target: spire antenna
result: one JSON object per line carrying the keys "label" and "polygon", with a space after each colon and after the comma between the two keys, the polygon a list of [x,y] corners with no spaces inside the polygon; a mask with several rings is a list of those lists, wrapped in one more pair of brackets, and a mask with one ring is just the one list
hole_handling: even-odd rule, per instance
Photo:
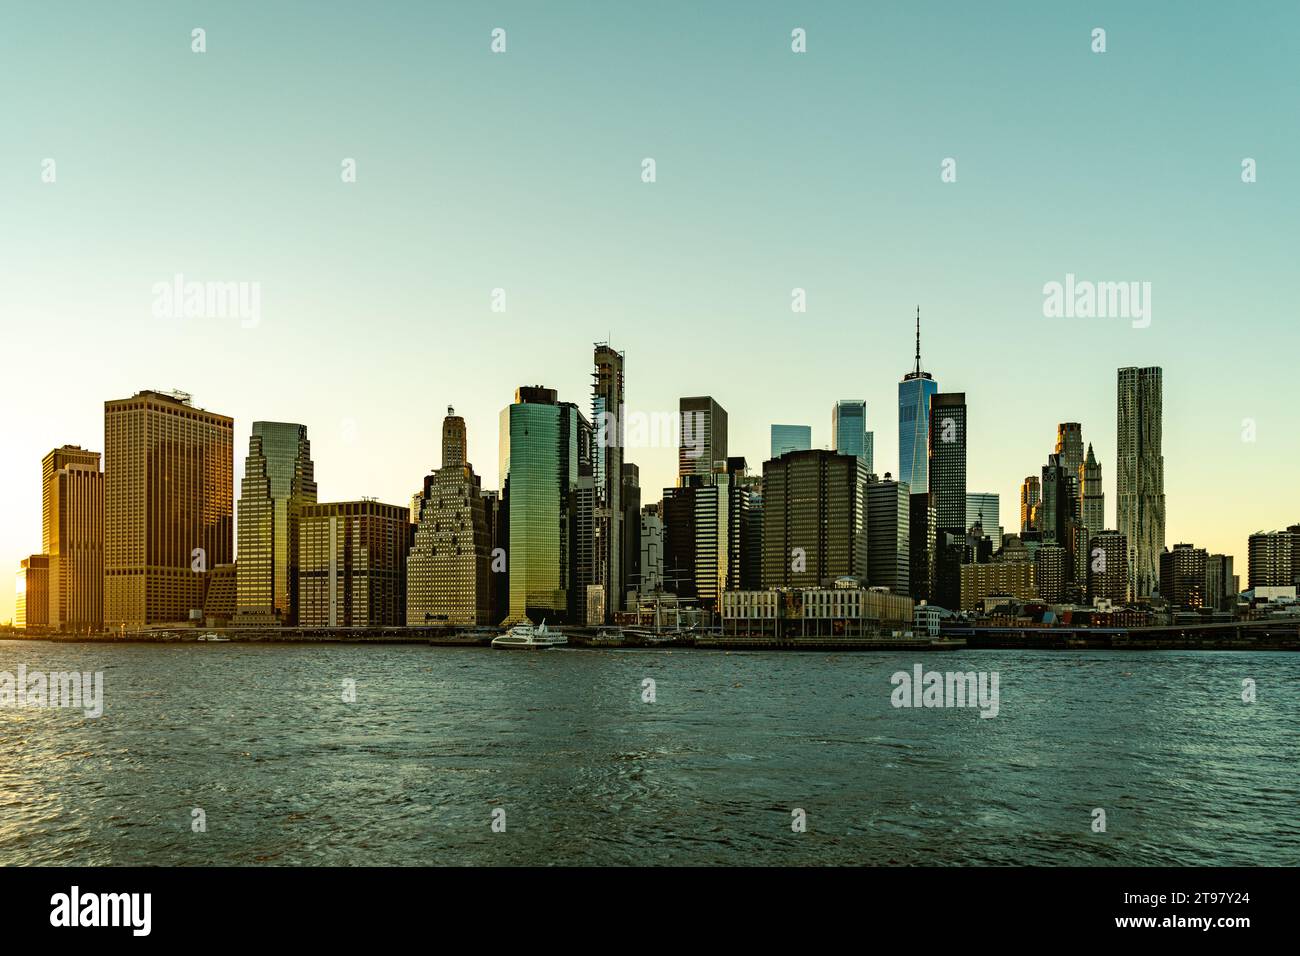
{"label": "spire antenna", "polygon": [[915,373],[919,378],[921,371],[920,340],[920,326],[919,303],[916,312],[916,344],[915,367]]}

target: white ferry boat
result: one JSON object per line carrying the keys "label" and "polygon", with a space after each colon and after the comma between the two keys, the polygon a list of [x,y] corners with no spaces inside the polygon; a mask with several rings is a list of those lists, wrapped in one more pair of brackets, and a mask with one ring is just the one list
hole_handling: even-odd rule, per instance
{"label": "white ferry boat", "polygon": [[505,633],[491,640],[491,647],[501,649],[524,649],[539,650],[567,644],[567,638],[562,634],[549,632],[544,621],[537,627],[526,621],[512,627]]}

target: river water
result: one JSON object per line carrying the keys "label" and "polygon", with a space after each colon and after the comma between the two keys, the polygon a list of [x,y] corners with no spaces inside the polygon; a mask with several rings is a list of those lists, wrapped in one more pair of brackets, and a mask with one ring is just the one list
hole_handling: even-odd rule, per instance
{"label": "river water", "polygon": [[[99,671],[104,675],[103,715],[95,720],[73,709],[0,708],[0,864],[367,865],[561,864],[1079,864],[1300,865],[1300,655],[1281,653],[963,651],[927,654],[557,649],[539,653],[413,646],[68,644],[0,640],[0,672]],[[999,707],[991,720],[974,708],[893,707],[891,674],[926,669],[998,673]],[[1255,702],[1243,702],[1243,681],[1254,681]]]}

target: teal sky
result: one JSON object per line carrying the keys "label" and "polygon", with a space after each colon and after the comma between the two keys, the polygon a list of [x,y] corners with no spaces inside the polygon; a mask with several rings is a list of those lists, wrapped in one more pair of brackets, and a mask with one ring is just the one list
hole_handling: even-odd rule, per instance
{"label": "teal sky", "polygon": [[[1296,236],[1300,213],[1300,6],[1271,2],[1240,9],[1200,3],[908,3],[381,3],[274,3],[9,4],[0,40],[0,308],[6,467],[0,470],[0,560],[10,569],[40,545],[40,457],[65,441],[102,451],[102,402],[145,388],[184,388],[200,406],[236,417],[236,483],[254,419],[307,423],[323,501],[370,495],[403,504],[439,457],[437,434],[448,403],[468,419],[470,458],[489,488],[497,482],[497,415],[519,384],[544,384],[587,407],[592,341],[608,339],[626,352],[630,410],[673,411],[679,395],[712,394],[729,411],[732,451],[761,468],[771,422],[812,424],[814,445],[828,445],[835,399],[865,399],[880,473],[897,469],[896,382],[911,365],[913,308],[922,307],[924,361],[946,391],[965,390],[970,406],[969,490],[999,491],[1006,528],[1018,522],[1018,483],[1042,467],[1060,421],[1080,421],[1103,466],[1108,522],[1114,521],[1116,367],[1162,365],[1168,544],[1184,540],[1235,555],[1244,579],[1246,535],[1297,521]],[[261,282],[261,321],[153,318],[151,287],[178,272],[193,280]],[[1152,283],[1152,321],[1043,318],[1042,286],[1065,278]],[[673,483],[674,449],[629,449],[650,490]],[[0,620],[10,616],[14,580],[0,574]],[[808,53],[790,52],[792,28],[807,29]],[[790,312],[793,287],[807,289],[808,313]],[[1258,183],[1241,183],[1242,158],[1258,161]],[[1107,53],[1090,52],[1092,28],[1107,29]],[[192,28],[207,30],[207,53],[190,52]],[[507,30],[507,53],[489,52],[494,27]],[[957,183],[939,181],[944,158],[957,159]],[[641,182],[642,158],[656,159],[658,182]],[[357,183],[341,182],[342,159],[357,160]],[[489,311],[495,287],[506,289],[507,312]],[[57,182],[41,183],[44,159],[57,161]],[[1245,418],[1256,422],[1256,441],[1242,442]]]}

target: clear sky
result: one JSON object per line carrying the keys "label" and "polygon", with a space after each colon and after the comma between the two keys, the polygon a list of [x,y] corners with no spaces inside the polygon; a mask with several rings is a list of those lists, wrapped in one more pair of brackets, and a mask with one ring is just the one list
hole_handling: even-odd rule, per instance
{"label": "clear sky", "polygon": [[[712,394],[730,412],[731,450],[761,468],[771,422],[812,424],[814,446],[827,445],[835,399],[865,399],[879,473],[897,468],[896,386],[912,362],[912,310],[921,304],[924,360],[945,391],[965,390],[970,407],[969,489],[1000,492],[1004,527],[1017,525],[1019,481],[1042,467],[1060,421],[1080,421],[1103,466],[1108,524],[1114,521],[1116,367],[1163,366],[1167,544],[1185,540],[1235,555],[1244,578],[1246,535],[1298,521],[1296,238],[1300,214],[1300,5],[1176,3],[433,3],[8,3],[0,39],[0,393],[5,409],[0,494],[0,565],[10,570],[40,546],[40,459],[63,442],[103,450],[102,402],[146,388],[184,388],[201,406],[236,417],[236,485],[254,419],[307,423],[323,501],[368,495],[404,504],[439,457],[438,430],[447,404],[467,418],[470,458],[489,488],[497,482],[497,414],[519,384],[545,384],[587,408],[592,341],[608,339],[626,353],[629,409],[674,412],[679,395]],[[1070,273],[1087,280],[1151,282],[1151,326],[1139,329],[1124,319],[1044,318],[1042,286]],[[235,318],[155,319],[152,287],[179,273],[192,280],[260,282],[261,322],[247,329]],[[673,483],[673,448],[630,449],[649,490]],[[13,573],[0,574],[0,620],[12,614]],[[808,312],[791,313],[792,288],[807,289]],[[807,30],[807,53],[791,53],[793,28]],[[194,27],[206,29],[207,53],[190,52]],[[1257,160],[1258,182],[1241,182],[1244,157]],[[941,183],[940,164],[955,157],[958,181]],[[491,312],[491,289],[505,288],[507,312]],[[1106,53],[1092,53],[1092,28],[1106,29]],[[641,182],[643,158],[657,161],[657,182]],[[506,29],[506,53],[489,50],[495,27]],[[341,181],[343,159],[356,159],[356,183]],[[56,182],[41,182],[45,159],[55,160]],[[1245,418],[1255,420],[1256,441],[1241,440]]]}

